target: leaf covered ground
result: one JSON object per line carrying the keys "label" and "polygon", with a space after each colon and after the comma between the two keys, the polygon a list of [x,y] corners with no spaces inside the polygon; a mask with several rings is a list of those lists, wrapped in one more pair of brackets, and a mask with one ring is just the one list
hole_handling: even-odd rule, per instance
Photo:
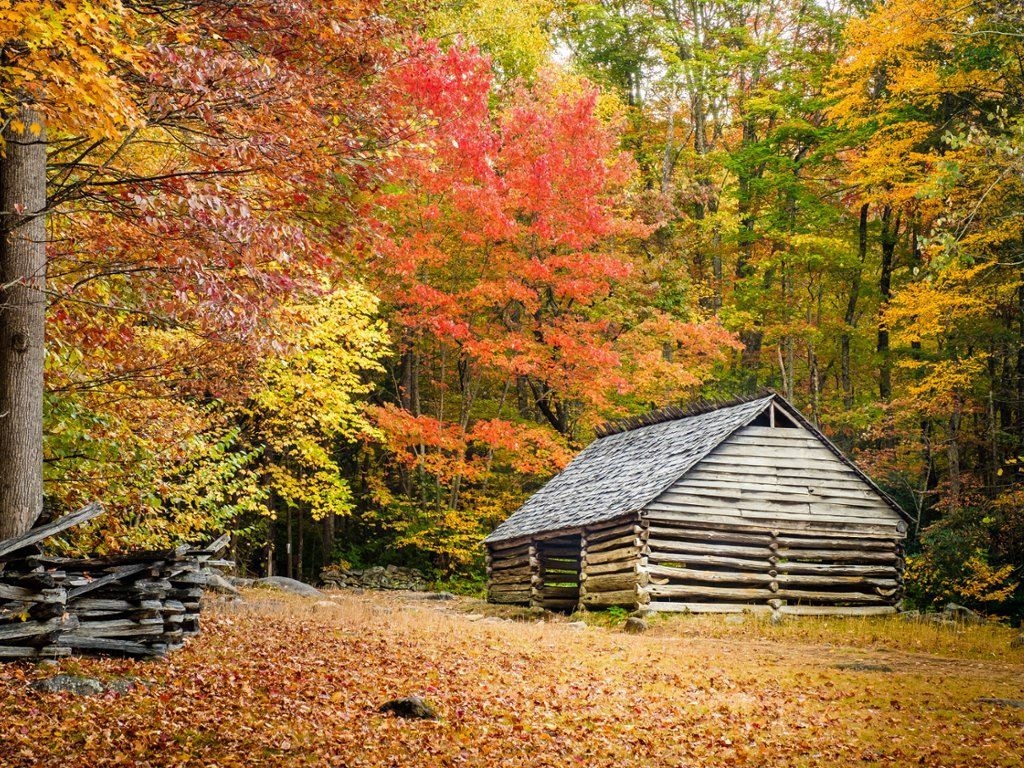
{"label": "leaf covered ground", "polygon": [[[979,698],[1024,699],[1024,654],[1016,651],[986,659],[983,650],[956,656],[887,649],[895,624],[874,636],[870,623],[849,620],[808,624],[777,632],[749,616],[739,625],[705,617],[657,622],[647,635],[628,635],[611,628],[555,622],[513,622],[467,614],[433,601],[377,595],[337,595],[333,606],[253,593],[245,603],[214,605],[204,616],[204,632],[182,651],[157,662],[66,658],[56,667],[15,664],[0,666],[0,765],[7,766],[410,766],[792,766],[835,765],[1018,766],[1024,764],[1024,710],[978,702]],[[132,675],[147,683],[123,695],[84,697],[33,692],[28,683],[61,671],[112,679]],[[404,721],[376,712],[382,702],[409,694],[423,694],[442,713],[441,721]]]}

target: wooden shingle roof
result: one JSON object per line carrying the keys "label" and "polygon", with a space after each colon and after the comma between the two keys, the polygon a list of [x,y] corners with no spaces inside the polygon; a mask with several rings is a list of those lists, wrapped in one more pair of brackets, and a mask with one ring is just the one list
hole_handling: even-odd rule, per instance
{"label": "wooden shingle roof", "polygon": [[776,396],[768,396],[696,415],[657,423],[607,435],[592,442],[567,467],[532,496],[484,541],[495,542],[529,536],[543,532],[591,525],[639,511],[736,431],[751,422],[767,408]]}
{"label": "wooden shingle roof", "polygon": [[905,520],[909,519],[906,512],[882,490],[794,407],[778,394],[772,394],[680,418],[673,418],[667,410],[648,424],[642,417],[618,431],[608,429],[585,449],[558,475],[541,488],[485,539],[485,543],[506,541],[554,531],[579,528],[604,522],[640,511],[738,430],[750,424],[774,402],[817,438]]}

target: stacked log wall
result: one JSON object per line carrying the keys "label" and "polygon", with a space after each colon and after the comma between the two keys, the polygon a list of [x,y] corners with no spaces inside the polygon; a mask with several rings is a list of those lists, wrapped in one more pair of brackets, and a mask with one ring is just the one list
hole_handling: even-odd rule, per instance
{"label": "stacked log wall", "polygon": [[808,431],[800,427],[748,426],[732,436],[645,509],[644,520],[648,530],[647,555],[651,607],[660,610],[720,611],[745,610],[753,604],[787,613],[891,613],[902,595],[905,522],[868,483]]}
{"label": "stacked log wall", "polygon": [[138,656],[157,656],[181,647],[185,638],[199,632],[200,601],[210,568],[229,566],[230,562],[215,560],[229,543],[227,535],[203,550],[184,547],[168,552],[146,552],[116,557],[78,559],[47,556],[32,549],[47,536],[100,513],[99,505],[93,505],[9,542],[0,542],[0,659],[59,657],[76,651]]}
{"label": "stacked log wall", "polygon": [[631,515],[608,523],[589,527],[584,530],[581,560],[581,585],[580,604],[586,608],[623,607],[635,607],[647,601],[647,596],[643,589],[646,584],[647,559],[643,553],[646,545],[646,532],[639,522],[639,516]]}
{"label": "stacked log wall", "polygon": [[692,520],[667,519],[653,512],[647,519],[648,540],[645,552],[648,562],[650,608],[663,611],[722,612],[742,610],[755,603],[786,613],[891,613],[902,595],[903,579],[902,538],[875,532],[851,530],[768,529],[758,525],[721,525]]}
{"label": "stacked log wall", "polygon": [[488,588],[488,600],[495,603],[516,604],[529,604],[531,600],[536,559],[536,555],[530,540],[520,540],[508,543],[504,542],[489,544],[486,557]]}
{"label": "stacked log wall", "polygon": [[581,576],[581,552],[582,548],[581,535],[576,533],[556,536],[537,540],[534,544],[537,568],[532,581],[531,605],[552,611],[574,611],[579,604]]}

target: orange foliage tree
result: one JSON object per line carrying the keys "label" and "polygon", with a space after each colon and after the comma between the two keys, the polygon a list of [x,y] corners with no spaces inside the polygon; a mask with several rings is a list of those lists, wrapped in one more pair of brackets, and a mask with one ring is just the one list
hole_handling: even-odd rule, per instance
{"label": "orange foliage tree", "polygon": [[561,466],[597,420],[635,402],[658,402],[693,389],[733,341],[718,324],[697,322],[688,312],[669,313],[644,300],[643,267],[631,245],[646,231],[628,208],[632,165],[617,145],[616,125],[599,116],[594,86],[550,71],[540,73],[534,83],[494,92],[489,61],[472,49],[417,42],[407,62],[393,71],[396,118],[407,126],[408,137],[386,168],[388,184],[379,201],[382,222],[373,262],[373,286],[387,306],[399,357],[392,371],[391,403],[375,411],[384,436],[385,476],[373,491],[376,503],[396,510],[394,523],[403,533],[401,541],[435,553],[442,566],[465,563],[488,525],[508,512],[532,485]]}

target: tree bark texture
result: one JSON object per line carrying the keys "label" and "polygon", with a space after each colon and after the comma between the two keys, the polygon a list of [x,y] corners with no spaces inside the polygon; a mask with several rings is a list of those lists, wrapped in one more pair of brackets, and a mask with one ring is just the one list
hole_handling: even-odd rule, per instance
{"label": "tree bark texture", "polygon": [[0,159],[0,540],[12,538],[29,530],[42,511],[43,492],[42,471],[42,444],[46,245],[45,211],[46,201],[46,139],[43,118],[29,106],[20,106],[3,115],[4,125],[2,155]]}

